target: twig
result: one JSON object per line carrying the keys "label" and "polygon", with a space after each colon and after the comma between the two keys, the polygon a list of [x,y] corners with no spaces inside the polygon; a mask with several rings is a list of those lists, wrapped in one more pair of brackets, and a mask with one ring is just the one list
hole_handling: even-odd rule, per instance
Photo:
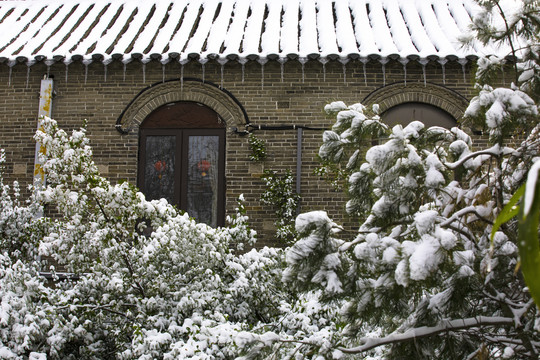
{"label": "twig", "polygon": [[135,279],[135,273],[133,269],[129,260],[125,254],[122,254],[122,257],[128,268],[130,274],[133,279],[133,283],[134,282],[136,286],[135,286],[139,291],[143,297],[146,297],[144,289],[140,283]]}
{"label": "twig", "polygon": [[[514,58],[517,59],[516,50],[510,32],[510,28],[507,19],[506,15],[500,5],[499,1],[495,1],[495,3],[500,13],[501,17],[502,17],[506,28],[506,32],[504,36],[506,37],[508,41],[511,48],[511,51]],[[517,61],[514,61],[514,68],[516,85],[518,83],[519,79],[519,72],[517,64]]]}
{"label": "twig", "polygon": [[67,305],[60,307],[56,309],[59,310],[67,309],[73,306],[80,308],[85,308],[93,310],[104,310],[114,314],[122,316],[131,321],[133,321],[133,318],[125,314],[115,310],[112,310],[109,306],[111,305],[100,305],[96,306],[87,304],[88,305],[78,305],[75,304],[71,305]]}

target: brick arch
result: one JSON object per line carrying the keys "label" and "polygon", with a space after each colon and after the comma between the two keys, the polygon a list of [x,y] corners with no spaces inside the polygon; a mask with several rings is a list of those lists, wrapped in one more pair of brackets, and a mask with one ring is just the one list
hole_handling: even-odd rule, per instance
{"label": "brick arch", "polygon": [[187,101],[200,103],[215,111],[225,122],[227,128],[243,128],[249,121],[246,111],[235,97],[225,90],[219,88],[215,84],[194,79],[184,79],[183,81],[175,80],[157,83],[146,88],[137,95],[124,110],[117,120],[116,129],[122,133],[127,133],[133,130],[137,131],[141,123],[145,120],[148,115],[161,106],[172,102]]}
{"label": "brick arch", "polygon": [[457,120],[462,117],[469,102],[465,97],[454,91],[443,86],[433,84],[403,83],[396,83],[378,89],[369,94],[363,101],[364,105],[379,104],[380,112],[381,113],[397,105],[412,102],[426,103],[437,107],[447,112]]}

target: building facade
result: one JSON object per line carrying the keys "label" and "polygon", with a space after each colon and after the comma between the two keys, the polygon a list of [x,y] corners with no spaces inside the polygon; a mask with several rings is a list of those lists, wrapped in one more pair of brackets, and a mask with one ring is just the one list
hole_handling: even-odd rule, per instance
{"label": "building facade", "polygon": [[[491,50],[480,47],[465,49],[457,42],[457,35],[467,27],[475,8],[470,0],[461,0],[450,3],[434,0],[408,7],[404,1],[274,1],[210,0],[188,1],[64,1],[16,1],[0,3],[0,33],[5,34],[0,45],[0,146],[7,152],[7,180],[27,184],[33,180],[35,147],[32,137],[36,130],[42,79],[53,79],[51,114],[64,129],[77,128],[86,120],[96,162],[102,174],[113,182],[127,180],[138,185],[148,198],[165,197],[201,221],[222,226],[226,215],[234,212],[237,197],[243,193],[252,226],[260,235],[260,245],[272,243],[274,210],[259,201],[265,186],[261,176],[265,170],[292,171],[301,198],[300,211],[322,209],[346,224],[355,224],[344,212],[345,194],[336,190],[315,172],[319,164],[317,157],[323,131],[334,124],[322,111],[325,104],[337,100],[352,103],[377,104],[390,123],[400,116],[435,119],[434,124],[448,126],[460,119],[473,93],[474,64],[477,57]],[[264,161],[250,161],[249,133],[266,143],[267,155]]]}

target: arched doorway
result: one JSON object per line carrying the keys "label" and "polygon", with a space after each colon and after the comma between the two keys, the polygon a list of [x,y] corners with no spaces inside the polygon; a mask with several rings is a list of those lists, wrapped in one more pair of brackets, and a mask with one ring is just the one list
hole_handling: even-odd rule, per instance
{"label": "arched doorway", "polygon": [[436,106],[424,103],[414,102],[407,102],[389,108],[380,115],[383,122],[391,126],[398,124],[405,126],[413,121],[420,121],[425,124],[426,128],[433,126],[438,126],[450,129],[451,128],[457,126],[457,122],[455,118],[447,112]]}
{"label": "arched doorway", "polygon": [[138,186],[148,199],[158,199],[163,198],[176,205],[198,221],[215,227],[224,225],[225,191],[225,123],[215,111],[200,103],[179,101],[163,105],[151,112],[139,127],[139,143]]}
{"label": "arched doorway", "polygon": [[[411,119],[423,121],[428,126],[440,126],[449,128],[457,124],[457,120],[461,118],[468,105],[469,101],[459,93],[446,87],[434,84],[410,83],[394,83],[377,89],[364,98],[362,103],[368,106],[374,104],[378,104],[383,120],[387,120],[389,124],[405,124],[409,123]],[[431,122],[429,119],[442,119],[441,122]]]}

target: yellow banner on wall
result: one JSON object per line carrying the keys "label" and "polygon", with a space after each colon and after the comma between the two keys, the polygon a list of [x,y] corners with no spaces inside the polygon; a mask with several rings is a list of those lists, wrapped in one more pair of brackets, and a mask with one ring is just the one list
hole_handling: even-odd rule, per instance
{"label": "yellow banner on wall", "polygon": [[[41,80],[40,94],[38,116],[37,129],[40,129],[42,126],[41,119],[44,117],[51,117],[53,90],[53,79],[46,78]],[[42,166],[41,161],[40,163],[38,154],[45,151],[44,147],[36,143],[35,157],[34,168],[34,183],[36,186],[45,184],[45,175]]]}

